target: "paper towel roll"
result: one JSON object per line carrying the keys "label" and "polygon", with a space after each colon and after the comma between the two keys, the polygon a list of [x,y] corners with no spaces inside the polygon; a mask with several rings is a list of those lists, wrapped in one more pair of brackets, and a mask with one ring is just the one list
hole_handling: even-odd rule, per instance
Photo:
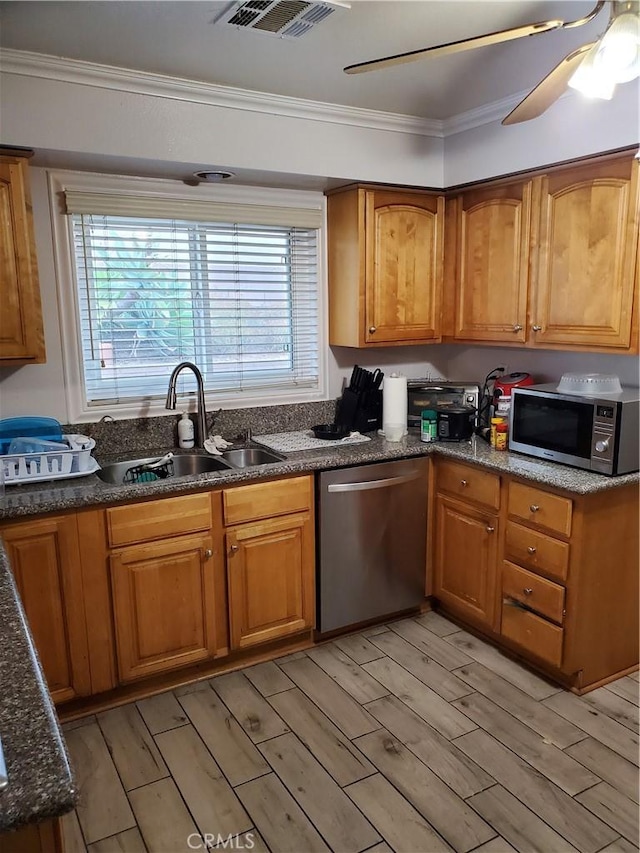
{"label": "paper towel roll", "polygon": [[407,391],[407,380],[406,376],[393,373],[384,377],[383,390],[383,420],[382,429],[386,432],[386,424],[400,424],[404,425],[404,432],[406,435],[407,429],[408,402]]}

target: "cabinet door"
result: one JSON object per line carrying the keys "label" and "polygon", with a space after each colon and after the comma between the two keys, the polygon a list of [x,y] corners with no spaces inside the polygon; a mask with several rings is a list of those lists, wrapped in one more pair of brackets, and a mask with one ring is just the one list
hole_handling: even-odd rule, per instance
{"label": "cabinet door", "polygon": [[497,528],[498,524],[497,517],[478,510],[467,504],[436,494],[435,557],[435,580],[434,595],[453,611],[472,622],[492,627],[494,620],[496,578]]}
{"label": "cabinet door", "polygon": [[2,530],[11,566],[50,691],[55,702],[63,702],[91,692],[86,629],[76,516],[74,514],[6,526]]}
{"label": "cabinet door", "polygon": [[121,680],[128,681],[201,661],[214,656],[216,646],[214,626],[215,617],[214,602],[213,544],[210,535],[171,538],[152,544],[126,548],[113,552],[110,559],[112,588],[115,617],[118,667]]}
{"label": "cabinet door", "polygon": [[365,339],[367,343],[414,341],[432,341],[440,339],[440,308],[443,273],[444,241],[444,198],[440,196],[415,195],[399,192],[372,191],[365,193],[365,242],[366,248],[365,293]]}
{"label": "cabinet door", "polygon": [[231,648],[238,649],[276,639],[314,627],[314,565],[313,532],[310,514],[303,513],[236,527],[228,531],[226,538],[231,636]]}
{"label": "cabinet door", "polygon": [[45,358],[41,308],[31,209],[27,180],[27,162],[24,158],[0,157],[0,278],[2,298],[2,309],[0,313],[0,363],[12,364],[44,362]]}
{"label": "cabinet door", "polygon": [[622,159],[602,163],[590,164],[540,178],[540,227],[535,299],[531,317],[533,341],[537,344],[565,344],[626,349],[630,347],[638,244],[638,160]]}
{"label": "cabinet door", "polygon": [[501,342],[524,342],[526,337],[526,322],[531,234],[531,181],[464,192],[454,202],[454,217],[448,221],[455,232],[455,240],[448,245],[455,246],[454,270],[456,299],[453,335],[455,339]]}

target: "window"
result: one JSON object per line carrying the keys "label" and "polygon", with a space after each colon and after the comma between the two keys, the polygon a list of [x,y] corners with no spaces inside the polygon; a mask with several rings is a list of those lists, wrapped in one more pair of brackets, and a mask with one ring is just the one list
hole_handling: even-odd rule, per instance
{"label": "window", "polygon": [[289,207],[271,208],[258,205],[214,203],[176,204],[173,200],[67,190],[65,194],[74,286],[74,304],[82,395],[81,414],[102,410],[129,410],[141,406],[163,408],[170,372],[180,361],[193,361],[202,371],[208,400],[221,405],[318,399],[322,392],[319,344],[321,321],[318,257],[320,211],[297,211]]}

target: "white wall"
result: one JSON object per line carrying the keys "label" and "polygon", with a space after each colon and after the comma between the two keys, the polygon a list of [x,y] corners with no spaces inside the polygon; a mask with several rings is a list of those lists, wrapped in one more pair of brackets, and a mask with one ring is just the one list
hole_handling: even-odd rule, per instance
{"label": "white wall", "polygon": [[492,369],[498,366],[505,366],[508,372],[530,372],[537,383],[552,382],[560,379],[563,373],[569,372],[602,373],[611,373],[619,376],[622,384],[639,386],[639,363],[637,357],[596,353],[566,352],[559,351],[454,345],[442,346],[442,357],[446,364],[449,372],[449,378],[481,382]]}
{"label": "white wall", "polygon": [[636,80],[618,87],[615,97],[610,101],[589,100],[574,92],[560,98],[542,117],[526,122],[504,127],[497,121],[448,136],[445,141],[445,163],[444,174],[445,186],[453,186],[585,156],[609,150],[638,145],[640,137],[640,81]]}
{"label": "white wall", "polygon": [[179,165],[196,163],[293,174],[318,175],[340,179],[443,186],[443,139],[410,132],[376,129],[354,120],[353,124],[332,122],[331,116],[306,118],[227,107],[158,94],[146,94],[101,87],[99,83],[79,83],[6,73],[1,74],[3,144],[18,145],[84,157],[88,154],[151,161],[175,162],[177,179],[185,174]]}

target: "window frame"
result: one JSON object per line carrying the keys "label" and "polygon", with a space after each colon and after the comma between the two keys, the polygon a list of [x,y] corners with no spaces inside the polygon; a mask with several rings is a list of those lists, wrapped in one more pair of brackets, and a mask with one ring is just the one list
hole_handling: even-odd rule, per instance
{"label": "window frame", "polygon": [[[66,211],[64,193],[69,191],[105,193],[115,195],[134,195],[156,200],[161,204],[191,202],[196,197],[199,201],[235,205],[255,205],[264,208],[292,208],[319,212],[321,216],[317,242],[318,262],[318,310],[317,323],[318,345],[318,381],[316,387],[296,389],[253,389],[245,391],[207,391],[205,396],[208,409],[235,408],[314,402],[328,399],[328,379],[326,243],[326,207],[324,195],[320,192],[243,186],[210,186],[187,187],[184,183],[167,179],[155,179],[62,171],[48,171],[48,185],[50,206],[66,400],[70,423],[96,421],[106,414],[121,418],[169,415],[162,400],[107,401],[89,405],[85,389],[82,363],[83,346],[79,317],[79,301],[74,258],[73,223]],[[194,411],[197,405],[195,384],[185,375],[184,392],[179,395],[178,406],[187,411]]]}

